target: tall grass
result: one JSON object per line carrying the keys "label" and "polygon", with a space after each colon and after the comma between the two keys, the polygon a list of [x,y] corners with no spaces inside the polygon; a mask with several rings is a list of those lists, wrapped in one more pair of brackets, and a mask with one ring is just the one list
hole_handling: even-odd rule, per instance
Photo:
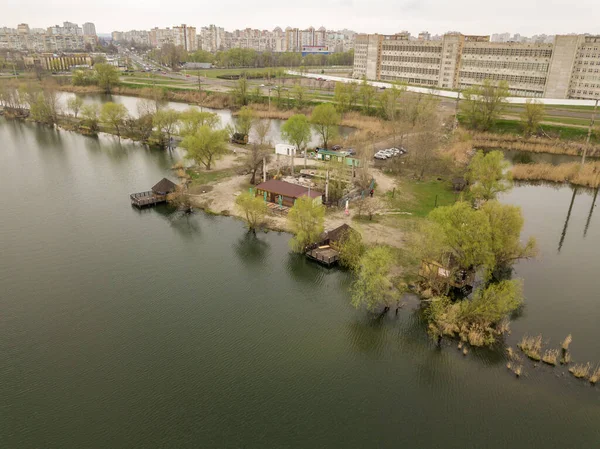
{"label": "tall grass", "polygon": [[582,168],[580,163],[576,162],[554,165],[546,163],[530,164],[518,164],[513,166],[511,170],[514,180],[535,181],[546,181],[562,183],[567,182],[576,185],[587,187],[595,188],[600,186],[600,162],[586,163]]}

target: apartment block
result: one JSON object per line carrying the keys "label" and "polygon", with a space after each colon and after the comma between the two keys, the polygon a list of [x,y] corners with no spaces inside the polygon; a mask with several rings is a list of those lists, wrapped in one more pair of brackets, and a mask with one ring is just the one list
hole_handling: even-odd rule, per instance
{"label": "apartment block", "polygon": [[600,99],[600,36],[574,35],[553,37],[553,43],[546,43],[544,39],[505,42],[503,38],[491,43],[489,36],[470,36],[457,33],[448,33],[438,40],[412,39],[407,32],[394,35],[357,35],[355,42],[354,77],[359,78],[365,76],[372,80],[395,81],[428,87],[461,90],[481,83],[486,79],[497,81],[507,81],[512,96],[559,98]]}
{"label": "apartment block", "polygon": [[19,24],[16,29],[12,28],[0,28],[0,49],[40,52],[58,52],[74,50],[83,50],[87,44],[94,46],[96,43],[95,26],[91,23],[86,23],[86,30],[95,34],[85,34],[83,29],[76,24],[69,22],[64,22],[62,26],[57,25],[49,27],[46,29],[30,29],[27,24]]}

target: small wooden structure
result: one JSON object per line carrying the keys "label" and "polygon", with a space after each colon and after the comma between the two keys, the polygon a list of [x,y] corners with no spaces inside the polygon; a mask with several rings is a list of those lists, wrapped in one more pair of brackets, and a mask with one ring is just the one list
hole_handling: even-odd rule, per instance
{"label": "small wooden structure", "polygon": [[141,208],[147,206],[152,206],[161,203],[166,202],[168,194],[174,192],[176,189],[176,184],[166,178],[164,178],[154,185],[150,191],[148,191],[130,194],[131,205]]}
{"label": "small wooden structure", "polygon": [[331,266],[339,261],[339,252],[335,247],[337,242],[340,242],[344,240],[350,232],[356,232],[348,224],[343,224],[340,226],[332,230],[325,231],[320,237],[319,242],[309,246],[306,251],[306,255],[309,259],[314,260],[327,266]]}
{"label": "small wooden structure", "polygon": [[444,263],[431,260],[422,260],[418,275],[433,289],[446,293],[452,288],[466,292],[471,290],[475,282],[475,270],[466,270],[460,268],[451,254]]}

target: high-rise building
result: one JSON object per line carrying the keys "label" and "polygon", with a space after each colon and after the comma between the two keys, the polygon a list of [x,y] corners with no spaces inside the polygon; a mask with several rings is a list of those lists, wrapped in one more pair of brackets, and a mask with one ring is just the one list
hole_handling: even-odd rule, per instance
{"label": "high-rise building", "polygon": [[174,45],[181,46],[187,51],[193,51],[197,50],[196,28],[183,24],[172,28]]}
{"label": "high-rise building", "polygon": [[458,33],[448,33],[439,41],[413,40],[405,33],[394,35],[358,35],[355,44],[354,77],[359,78],[364,76],[373,80],[400,81],[410,84],[460,90],[480,84],[487,79],[494,81],[507,81],[511,95],[533,97],[591,99],[600,99],[600,36],[580,35],[556,36],[551,43],[539,42],[490,42],[489,36],[469,36]]}
{"label": "high-rise building", "polygon": [[83,35],[86,36],[96,36],[96,31],[94,23],[88,22],[87,22],[83,24]]}

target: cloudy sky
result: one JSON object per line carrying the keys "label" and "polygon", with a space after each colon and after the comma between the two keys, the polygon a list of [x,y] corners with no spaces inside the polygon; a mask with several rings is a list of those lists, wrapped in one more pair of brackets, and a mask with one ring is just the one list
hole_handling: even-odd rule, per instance
{"label": "cloudy sky", "polygon": [[26,22],[32,27],[44,27],[69,21],[81,24],[88,21],[96,23],[97,32],[108,33],[115,30],[146,29],[156,26],[165,27],[185,23],[199,27],[213,23],[228,30],[247,27],[265,29],[290,26],[302,28],[324,26],[329,29],[349,28],[359,32],[393,33],[408,29],[413,35],[425,29],[437,35],[449,31],[458,31],[468,34],[490,34],[500,32],[519,33],[523,35],[582,33],[600,34],[600,2],[596,0],[505,0],[497,1],[473,0],[304,0],[293,2],[266,0],[221,0],[213,1],[183,0],[168,2],[161,0],[107,0],[100,2],[83,2],[79,0],[0,0],[0,26],[16,27],[18,23]]}

